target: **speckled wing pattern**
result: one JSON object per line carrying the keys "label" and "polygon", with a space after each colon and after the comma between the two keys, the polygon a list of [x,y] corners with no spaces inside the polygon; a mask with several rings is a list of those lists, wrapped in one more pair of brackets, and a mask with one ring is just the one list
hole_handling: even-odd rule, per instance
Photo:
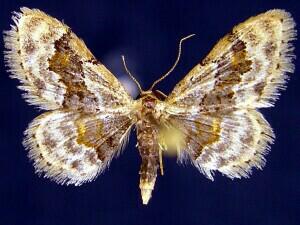
{"label": "speckled wing pattern", "polygon": [[34,160],[34,164],[37,173],[45,175],[58,183],[62,183],[78,185],[88,181],[92,181],[97,175],[103,171],[110,162],[114,155],[118,154],[118,150],[121,150],[124,144],[126,144],[132,121],[125,115],[117,115],[109,113],[88,114],[67,110],[56,110],[51,112],[47,112],[34,119],[25,133],[26,135],[24,142],[29,151],[29,157]]}
{"label": "speckled wing pattern", "polygon": [[133,123],[130,113],[130,108],[133,101],[119,82],[92,54],[81,40],[73,33],[69,27],[59,21],[36,9],[21,8],[21,12],[15,13],[13,19],[15,23],[10,30],[4,33],[4,37],[6,49],[5,58],[13,77],[21,81],[20,88],[25,91],[24,98],[31,104],[45,110],[50,110],[33,120],[26,132],[24,143],[29,151],[29,157],[33,160],[37,172],[42,173],[60,183],[73,184],[77,185],[95,178],[108,164],[112,158],[122,147]]}
{"label": "speckled wing pattern", "polygon": [[13,19],[16,24],[11,26],[11,30],[4,33],[4,38],[6,50],[4,56],[13,78],[20,80],[20,89],[25,91],[24,96],[27,102],[47,111],[33,120],[25,133],[24,145],[28,150],[29,157],[33,160],[36,172],[61,184],[71,184],[78,185],[92,180],[105,169],[126,143],[131,127],[136,124],[138,144],[142,161],[140,172],[140,187],[144,204],[148,203],[154,188],[159,165],[163,174],[162,159],[162,150],[176,149],[179,161],[190,160],[204,175],[213,180],[214,171],[218,171],[231,178],[248,177],[253,167],[262,168],[266,162],[264,157],[274,139],[274,134],[270,126],[258,109],[273,106],[288,78],[288,73],[295,71],[292,62],[294,58],[292,41],[296,39],[295,23],[289,13],[283,10],[272,10],[251,18],[235,27],[225,37],[221,39],[205,59],[193,68],[164,101],[157,97],[154,91],[141,91],[141,98],[135,101],[129,95],[120,83],[108,69],[96,59],[81,40],[63,23],[36,9],[21,8],[21,12],[14,13]]}
{"label": "speckled wing pattern", "polygon": [[289,13],[283,10],[272,10],[251,18],[233,28],[231,32],[219,41],[207,57],[192,69],[182,81],[178,83],[166,100],[165,110],[168,117],[168,123],[179,128],[184,135],[185,141],[184,150],[180,152],[179,160],[190,159],[199,170],[212,180],[214,171],[218,171],[232,178],[248,177],[253,167],[262,168],[265,162],[264,155],[269,151],[269,144],[273,142],[274,135],[270,126],[261,113],[256,109],[272,106],[279,95],[279,90],[284,89],[288,77],[287,73],[294,72],[294,67],[291,61],[295,58],[291,41],[296,39],[295,24]]}

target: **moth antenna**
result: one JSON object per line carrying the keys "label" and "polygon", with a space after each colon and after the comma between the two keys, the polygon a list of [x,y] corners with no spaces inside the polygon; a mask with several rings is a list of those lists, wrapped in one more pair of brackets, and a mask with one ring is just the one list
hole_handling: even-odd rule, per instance
{"label": "moth antenna", "polygon": [[141,94],[143,91],[144,93],[143,89],[142,89],[140,84],[136,79],[131,73],[128,69],[126,64],[125,57],[124,55],[120,56],[122,57],[123,65],[127,73],[130,77],[136,84]]}
{"label": "moth antenna", "polygon": [[157,92],[165,98],[167,98],[167,95],[161,91],[160,90],[156,90],[156,92]]}
{"label": "moth antenna", "polygon": [[180,59],[182,47],[183,40],[184,41],[194,36],[196,34],[191,34],[181,39],[179,43],[178,52],[177,58],[174,64],[168,72],[166,73],[160,78],[153,83],[149,90],[151,91],[155,86],[156,85],[164,79],[174,70],[178,63]]}

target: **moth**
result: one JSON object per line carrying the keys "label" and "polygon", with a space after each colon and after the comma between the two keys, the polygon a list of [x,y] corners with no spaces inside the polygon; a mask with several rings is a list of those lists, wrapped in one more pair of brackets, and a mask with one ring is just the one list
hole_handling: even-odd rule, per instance
{"label": "moth", "polygon": [[218,171],[230,178],[249,177],[253,168],[261,169],[265,163],[265,158],[275,137],[271,127],[258,110],[264,108],[273,106],[279,95],[279,91],[285,88],[289,73],[294,71],[294,57],[292,41],[296,39],[295,23],[290,14],[283,10],[275,9],[255,16],[236,26],[216,44],[209,54],[199,63],[179,82],[168,96],[155,89],[156,85],[171,73],[179,59],[182,41],[190,37],[183,38],[180,42],[178,55],[175,65],[163,76],[154,82],[150,88],[145,92],[128,70],[123,59],[126,70],[139,87],[140,97],[134,100],[111,72],[93,56],[82,40],[77,37],[67,25],[37,9],[20,8],[20,12],[15,12],[12,18],[14,22],[10,30],[4,32],[5,50],[5,61],[13,78],[20,80],[20,89],[25,90],[24,97],[27,102],[46,111],[31,122],[25,133],[24,145],[28,151],[29,158],[33,161],[36,172],[61,184],[79,185],[94,180],[110,163],[113,158],[118,155],[126,143],[131,129],[136,128],[138,150],[141,157],[140,178],[140,187],[143,204],[148,204],[160,168],[163,175],[162,153],[175,153],[179,162],[190,162],[209,179],[213,180],[214,172]]}

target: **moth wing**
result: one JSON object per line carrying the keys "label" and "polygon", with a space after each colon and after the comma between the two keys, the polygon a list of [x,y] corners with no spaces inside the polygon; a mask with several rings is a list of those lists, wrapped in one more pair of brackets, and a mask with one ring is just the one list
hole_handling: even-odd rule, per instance
{"label": "moth wing", "polygon": [[273,139],[274,135],[270,126],[261,113],[257,112],[256,108],[272,106],[279,94],[279,90],[284,88],[287,78],[287,72],[293,72],[294,68],[292,61],[294,57],[292,42],[296,37],[295,24],[289,13],[282,10],[271,10],[267,12],[251,18],[237,26],[228,34],[222,38],[204,60],[190,71],[184,79],[178,83],[166,100],[165,112],[168,123],[179,130],[184,138],[184,145],[179,156],[180,160],[188,158],[209,178],[213,179],[213,172],[217,170],[230,177],[248,177],[252,167],[261,168],[265,163],[264,155],[268,152],[269,146]]}
{"label": "moth wing", "polygon": [[41,174],[61,184],[68,184],[81,185],[82,183],[94,180],[109,164],[111,160],[122,148],[126,142],[132,125],[132,121],[128,115],[118,115],[110,113],[87,114],[68,110],[57,110],[44,113],[32,121],[25,133],[26,135],[24,143],[28,151],[29,158],[33,161],[37,173]]}
{"label": "moth wing", "polygon": [[178,114],[168,115],[168,120],[169,126],[176,128],[180,136],[175,139],[180,140],[178,158],[179,162],[191,161],[206,177],[213,180],[214,171],[218,171],[231,178],[235,178],[248,177],[253,167],[260,169],[265,165],[265,160],[264,155],[268,153],[270,144],[273,143],[274,135],[272,129],[268,123],[264,118],[262,114],[253,109],[239,109],[223,115],[215,115],[207,113],[186,113],[180,116]]}
{"label": "moth wing", "polygon": [[6,49],[5,54],[5,60],[12,74],[12,77],[20,80],[21,84],[20,88],[26,91],[24,95],[25,99],[30,103],[46,110],[51,110],[65,108],[90,112],[96,112],[108,107],[113,108],[122,107],[130,105],[132,100],[121,84],[111,72],[95,58],[85,45],[71,30],[68,26],[37,9],[21,8],[21,12],[14,13],[13,19],[15,23],[9,31],[4,32],[4,40]]}
{"label": "moth wing", "polygon": [[199,107],[207,111],[218,111],[219,108],[253,108],[270,107],[278,97],[280,89],[285,88],[285,84],[288,77],[286,73],[294,71],[294,66],[291,61],[296,57],[293,52],[294,48],[291,41],[296,39],[295,23],[289,13],[283,10],[271,10],[249,19],[235,27],[232,31],[219,41],[205,59],[188,73],[183,80],[178,83],[166,100],[169,104],[185,107]]}

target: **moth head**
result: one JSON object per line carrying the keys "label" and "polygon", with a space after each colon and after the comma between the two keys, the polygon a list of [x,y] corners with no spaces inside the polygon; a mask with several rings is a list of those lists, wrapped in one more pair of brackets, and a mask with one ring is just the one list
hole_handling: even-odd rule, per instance
{"label": "moth head", "polygon": [[148,109],[154,109],[157,103],[158,99],[153,93],[152,91],[145,91],[147,92],[142,92],[141,95],[142,102],[143,106],[144,107]]}
{"label": "moth head", "polygon": [[126,64],[124,55],[120,56],[122,57],[123,64],[125,69],[127,73],[130,77],[136,84],[138,87],[141,96],[154,93],[152,91],[157,84],[163,80],[174,70],[178,63],[180,59],[182,46],[183,41],[188,40],[186,39],[190,38],[196,34],[192,34],[185,37],[180,40],[178,50],[178,54],[174,64],[169,70],[169,71],[160,77],[160,78],[153,82],[153,83],[150,88],[146,91],[143,90],[140,84],[136,79],[131,73],[128,69]]}

